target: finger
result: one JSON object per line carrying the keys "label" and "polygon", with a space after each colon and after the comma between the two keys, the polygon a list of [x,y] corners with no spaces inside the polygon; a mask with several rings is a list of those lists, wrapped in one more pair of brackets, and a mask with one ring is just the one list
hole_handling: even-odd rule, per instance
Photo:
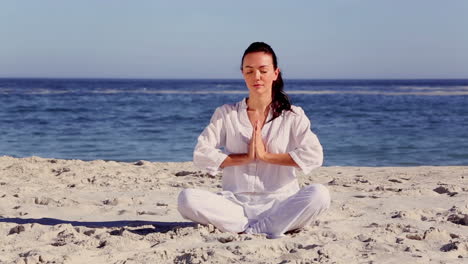
{"label": "finger", "polygon": [[254,143],[256,139],[256,126],[252,127],[254,128],[252,132],[252,139]]}

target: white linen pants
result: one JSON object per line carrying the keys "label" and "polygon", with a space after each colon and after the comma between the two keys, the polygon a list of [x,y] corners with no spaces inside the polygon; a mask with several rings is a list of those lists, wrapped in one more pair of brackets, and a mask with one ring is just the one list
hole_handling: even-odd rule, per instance
{"label": "white linen pants", "polygon": [[330,197],[328,189],[324,186],[320,184],[313,184],[303,188],[296,193],[288,197],[276,197],[260,196],[253,194],[237,194],[235,195],[230,192],[222,192],[218,194],[203,190],[197,189],[185,189],[180,192],[178,199],[178,210],[183,217],[189,220],[203,224],[211,224],[225,232],[265,233],[271,238],[283,237],[285,232],[303,227],[309,225],[316,217],[330,207]]}

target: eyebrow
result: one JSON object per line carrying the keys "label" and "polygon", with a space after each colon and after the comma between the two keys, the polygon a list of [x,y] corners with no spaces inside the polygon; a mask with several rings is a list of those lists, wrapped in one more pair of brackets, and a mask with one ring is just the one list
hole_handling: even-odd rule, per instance
{"label": "eyebrow", "polygon": [[[262,65],[258,68],[262,68],[270,66],[271,65]],[[246,68],[255,68],[252,66],[243,66]]]}

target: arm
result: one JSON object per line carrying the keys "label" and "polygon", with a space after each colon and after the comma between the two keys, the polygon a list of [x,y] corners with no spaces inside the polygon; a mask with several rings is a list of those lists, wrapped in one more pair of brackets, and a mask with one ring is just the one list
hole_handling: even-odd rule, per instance
{"label": "arm", "polygon": [[226,132],[224,128],[223,113],[222,107],[218,107],[215,111],[212,117],[208,126],[206,127],[198,138],[198,141],[193,154],[193,161],[196,167],[207,170],[210,174],[214,175],[218,173],[221,163],[226,159],[227,155],[220,150],[220,147],[224,146],[225,142]]}
{"label": "arm", "polygon": [[304,112],[301,107],[297,107],[293,110],[297,113],[293,127],[290,140],[294,143],[294,149],[288,153],[295,162],[297,163],[299,168],[306,174],[312,170],[321,166],[323,162],[323,150],[321,145],[317,137],[311,130],[310,125],[310,121]]}
{"label": "arm", "polygon": [[254,160],[250,158],[248,154],[231,154],[226,157],[226,158],[222,163],[219,168],[223,168],[231,166],[237,166],[247,164]]}
{"label": "arm", "polygon": [[263,155],[260,159],[268,163],[286,166],[293,166],[298,167],[297,163],[296,163],[288,153],[281,153],[277,154],[273,153],[269,153],[265,152],[264,157]]}

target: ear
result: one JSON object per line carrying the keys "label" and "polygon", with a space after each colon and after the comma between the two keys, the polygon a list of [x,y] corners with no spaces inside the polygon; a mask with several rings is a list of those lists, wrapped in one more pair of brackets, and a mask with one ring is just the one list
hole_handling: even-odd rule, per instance
{"label": "ear", "polygon": [[275,80],[273,81],[276,81],[280,72],[281,72],[280,68],[278,68],[280,67],[276,68],[275,72],[274,70],[275,74]]}

